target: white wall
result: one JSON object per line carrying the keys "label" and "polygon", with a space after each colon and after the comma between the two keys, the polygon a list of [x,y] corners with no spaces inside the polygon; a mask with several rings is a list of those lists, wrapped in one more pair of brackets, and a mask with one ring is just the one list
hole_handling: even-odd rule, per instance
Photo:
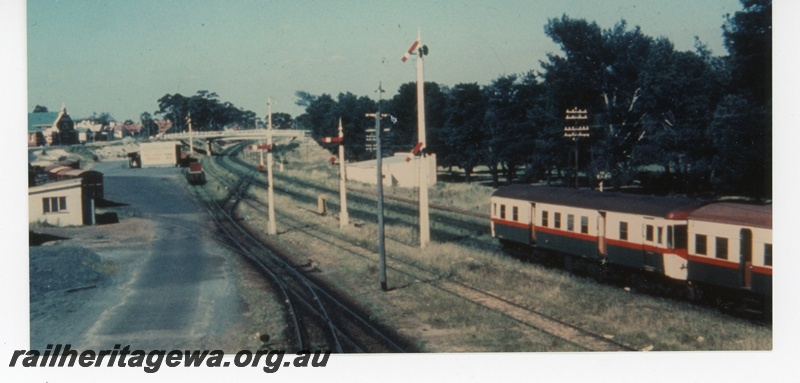
{"label": "white wall", "polygon": [[175,166],[178,162],[176,147],[176,142],[153,142],[149,143],[140,143],[140,149],[141,167],[162,167]]}
{"label": "white wall", "polygon": [[[49,183],[41,186],[29,188],[29,223],[44,222],[57,226],[83,225],[83,208],[82,198],[81,179]],[[59,212],[52,212],[45,213],[43,205],[44,199],[57,198],[64,197],[66,202],[66,209],[62,209],[59,202]]]}
{"label": "white wall", "polygon": [[[407,153],[396,153],[394,157],[390,157],[382,159],[382,164],[383,182],[384,186],[392,186],[412,188],[419,186],[419,157],[411,156],[412,160],[408,162],[404,161],[411,154]],[[365,162],[350,164],[347,165],[347,179],[374,185],[377,181],[376,166],[376,160],[365,161]],[[436,161],[436,156],[432,154],[428,156],[428,185],[431,186],[437,182]]]}

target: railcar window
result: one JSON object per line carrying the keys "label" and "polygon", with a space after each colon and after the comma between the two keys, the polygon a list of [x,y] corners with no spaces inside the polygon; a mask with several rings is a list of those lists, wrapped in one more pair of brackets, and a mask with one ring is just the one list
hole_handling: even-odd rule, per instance
{"label": "railcar window", "polygon": [[772,266],[772,244],[764,244],[764,262],[765,266]]}
{"label": "railcar window", "polygon": [[517,221],[519,220],[518,211],[518,207],[514,206],[513,208],[512,206],[512,220],[516,222]]}
{"label": "railcar window", "polygon": [[542,226],[547,227],[548,227],[548,212],[546,211],[542,211]]}
{"label": "railcar window", "polygon": [[707,253],[707,236],[705,235],[696,234],[695,241],[695,253],[701,255],[706,255]]}
{"label": "railcar window", "polygon": [[558,229],[560,229],[561,225],[561,213],[556,212],[555,214],[554,212],[554,227]]}
{"label": "railcar window", "polygon": [[619,234],[620,240],[628,240],[628,223],[626,222],[620,222],[619,229]]}
{"label": "railcar window", "polygon": [[687,225],[676,225],[674,228],[674,244],[676,249],[688,249],[688,230]]}
{"label": "railcar window", "polygon": [[589,230],[588,225],[588,217],[584,216],[582,216],[581,219],[581,233],[586,234],[588,234]]}
{"label": "railcar window", "polygon": [[567,230],[570,231],[574,231],[574,217],[572,214],[568,214],[567,221]]}
{"label": "railcar window", "polygon": [[667,235],[666,244],[667,248],[673,249],[673,226],[668,226],[667,231]]}
{"label": "railcar window", "polygon": [[43,213],[49,213],[50,211],[50,199],[48,198],[43,198]]}
{"label": "railcar window", "polygon": [[728,239],[726,238],[716,237],[716,255],[715,253],[716,258],[723,259],[728,259]]}
{"label": "railcar window", "polygon": [[645,236],[647,241],[648,241],[652,242],[654,238],[654,227],[651,225],[646,225]]}
{"label": "railcar window", "polygon": [[662,244],[663,234],[663,227],[658,227],[657,230],[657,242],[658,244]]}
{"label": "railcar window", "polygon": [[497,216],[497,203],[494,203],[493,206],[493,215],[496,216]]}
{"label": "railcar window", "polygon": [[59,206],[60,210],[67,210],[66,197],[59,197]]}
{"label": "railcar window", "polygon": [[500,217],[501,219],[505,219],[505,205],[500,205]]}

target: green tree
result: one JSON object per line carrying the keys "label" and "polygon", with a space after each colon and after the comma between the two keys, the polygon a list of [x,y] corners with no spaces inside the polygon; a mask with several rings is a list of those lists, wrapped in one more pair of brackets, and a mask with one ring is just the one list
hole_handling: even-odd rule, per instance
{"label": "green tree", "polygon": [[740,193],[757,198],[770,199],[772,194],[772,98],[771,89],[772,75],[771,71],[772,61],[772,2],[768,0],[741,0],[744,9],[727,18],[723,28],[725,45],[729,52],[730,80],[729,94],[719,105],[715,113],[711,131],[716,151],[714,161],[712,181],[718,190],[725,193]]}
{"label": "green tree", "polygon": [[158,132],[158,128],[152,116],[149,112],[143,112],[140,116],[141,129],[140,134],[143,137],[149,137],[153,136]]}
{"label": "green tree", "polygon": [[[417,89],[415,81],[400,85],[397,94],[390,99],[384,112],[391,114],[395,121],[391,126],[391,131],[387,135],[385,147],[389,147],[391,151],[408,151],[418,143],[417,98]],[[441,150],[440,131],[446,119],[445,108],[447,101],[446,90],[434,82],[425,82],[424,87],[427,146],[429,151],[438,155]]]}
{"label": "green tree", "polygon": [[712,112],[723,96],[725,76],[719,58],[712,57],[705,47],[698,42],[696,52],[676,52],[671,42],[663,38],[655,41],[640,77],[643,88],[648,92],[641,102],[644,112],[642,138],[638,147],[634,151],[633,162],[638,165],[660,164],[665,170],[658,186],[661,192],[695,192],[708,189],[711,163],[709,154],[713,150],[708,133],[708,127],[712,120]]}
{"label": "green tree", "polygon": [[447,138],[444,144],[446,149],[444,155],[438,159],[441,166],[460,166],[465,172],[465,182],[470,183],[474,168],[482,162],[483,151],[482,146],[486,144],[488,135],[483,126],[486,109],[486,103],[479,85],[475,83],[462,83],[454,86],[449,93],[447,108],[447,120],[444,126],[443,136]]}

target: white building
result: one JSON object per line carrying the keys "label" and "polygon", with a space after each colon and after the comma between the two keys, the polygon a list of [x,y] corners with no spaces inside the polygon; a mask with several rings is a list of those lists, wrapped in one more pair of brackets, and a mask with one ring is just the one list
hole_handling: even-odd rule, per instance
{"label": "white building", "polygon": [[143,143],[139,144],[140,152],[141,167],[163,167],[176,166],[180,158],[180,152],[176,142],[167,141],[165,142],[155,142]]}
{"label": "white building", "polygon": [[[384,186],[394,186],[411,188],[419,186],[419,157],[409,153],[397,153],[392,157],[382,158],[382,168],[383,182]],[[347,165],[347,179],[375,185],[377,181],[377,160],[370,160]],[[434,185],[437,181],[437,170],[435,154],[429,154],[427,158],[428,168],[428,186]],[[407,161],[408,157],[412,160]]]}
{"label": "white building", "polygon": [[94,210],[90,199],[82,186],[82,179],[78,178],[70,180],[49,183],[29,188],[29,223],[45,223],[57,226],[77,226],[87,224],[93,224]]}

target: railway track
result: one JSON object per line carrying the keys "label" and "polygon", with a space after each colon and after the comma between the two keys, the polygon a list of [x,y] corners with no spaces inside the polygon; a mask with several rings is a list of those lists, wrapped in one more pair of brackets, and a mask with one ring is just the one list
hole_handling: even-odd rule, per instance
{"label": "railway track", "polygon": [[278,292],[286,307],[287,334],[299,350],[329,350],[341,353],[348,352],[403,352],[408,350],[407,345],[395,335],[369,320],[355,307],[322,283],[302,272],[302,265],[294,265],[286,261],[287,257],[277,249],[262,242],[231,213],[241,201],[243,192],[251,181],[250,177],[243,177],[229,185],[227,195],[220,199],[214,198],[204,186],[195,188],[228,245],[253,263],[269,279]]}
{"label": "railway track", "polygon": [[[405,275],[412,280],[425,281],[441,291],[473,304],[500,314],[530,329],[544,333],[567,342],[587,351],[631,351],[639,349],[613,340],[608,337],[574,325],[553,317],[533,308],[524,306],[494,293],[442,276],[400,259],[394,259],[389,267],[393,272]],[[310,225],[287,214],[284,214],[277,210],[282,226],[288,226],[292,231],[302,233],[312,240],[322,242],[343,252],[357,256],[374,263],[378,261],[376,252],[367,246],[343,239],[335,232],[319,225]],[[240,201],[266,216],[267,212],[266,205],[254,196]],[[220,164],[231,172],[237,173],[242,170]],[[233,178],[227,178],[227,182],[235,182]],[[409,246],[402,242],[398,243]]]}
{"label": "railway track", "polygon": [[[489,234],[489,228],[486,224],[489,215],[444,206],[430,205],[431,235],[432,240],[440,242],[454,242],[476,235]],[[298,203],[312,205],[317,204],[315,194],[337,195],[339,190],[278,174],[272,174],[277,184],[284,185],[291,184],[294,190],[281,186],[276,185],[274,190],[292,196]],[[410,227],[418,227],[418,201],[390,196],[385,196],[385,213],[384,220],[387,225],[406,225]],[[348,201],[352,202],[348,210],[351,220],[358,221],[373,221],[376,215],[375,200],[375,192],[348,188]],[[222,166],[232,173],[244,174],[252,170],[253,165],[246,162],[237,156],[235,156]],[[259,188],[266,188],[266,181],[260,178],[253,181]],[[330,201],[332,210],[338,209],[338,202]],[[413,246],[417,242],[403,242],[407,245]],[[309,195],[310,190],[315,191]],[[304,191],[299,193],[297,189]]]}

